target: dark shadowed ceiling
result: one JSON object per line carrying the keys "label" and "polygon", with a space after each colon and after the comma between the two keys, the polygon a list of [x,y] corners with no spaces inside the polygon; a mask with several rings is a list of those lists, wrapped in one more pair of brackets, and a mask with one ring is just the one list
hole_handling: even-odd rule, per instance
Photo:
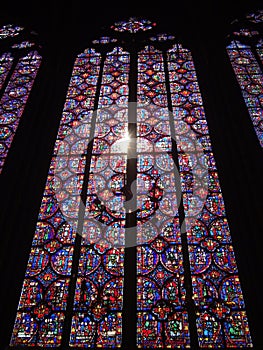
{"label": "dark shadowed ceiling", "polygon": [[0,22],[3,24],[12,21],[17,23],[26,24],[38,31],[43,40],[49,42],[54,41],[63,45],[72,41],[76,44],[84,42],[94,38],[98,35],[103,26],[106,27],[111,25],[114,21],[126,18],[132,16],[142,16],[156,21],[159,26],[160,30],[176,32],[179,36],[190,37],[192,38],[198,35],[202,35],[205,41],[210,39],[212,33],[227,33],[231,22],[236,18],[251,10],[259,9],[262,2],[257,0],[243,1],[238,0],[232,1],[188,1],[184,0],[180,1],[175,0],[171,1],[164,0],[160,1],[107,1],[103,2],[99,1],[46,1],[17,1],[6,1],[1,5]]}

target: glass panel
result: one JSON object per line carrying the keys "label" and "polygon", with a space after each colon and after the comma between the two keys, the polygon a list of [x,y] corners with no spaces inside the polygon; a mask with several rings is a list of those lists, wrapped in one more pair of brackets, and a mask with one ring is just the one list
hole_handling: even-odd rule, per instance
{"label": "glass panel", "polygon": [[87,200],[86,204],[77,282],[76,286],[70,342],[70,346],[83,347],[101,347],[110,348],[121,347],[122,335],[122,319],[124,268],[124,257],[125,211],[123,204],[125,199],[123,190],[126,180],[127,153],[128,139],[128,115],[127,111],[128,91],[129,55],[120,48],[115,48],[112,52],[108,53],[104,65],[102,82],[99,99],[92,151],[89,178],[87,189]]}
{"label": "glass panel", "polygon": [[67,306],[68,292],[76,232],[71,224],[78,220],[78,209],[85,165],[85,157],[83,156],[89,140],[90,123],[95,100],[95,94],[100,65],[100,55],[91,50],[87,50],[76,59],[65,103],[53,156],[50,167],[37,223],[30,255],[27,267],[11,342],[11,346],[20,345],[55,347],[61,344],[62,331],[65,312]]}
{"label": "glass panel", "polygon": [[[254,127],[256,133],[260,143],[261,147],[263,147],[263,89],[262,83],[263,75],[258,63],[255,58],[251,50],[250,46],[244,45],[237,41],[232,41],[230,45],[227,46],[227,51],[233,68],[240,87]],[[259,55],[261,55],[262,50],[259,46]]]}
{"label": "glass panel", "polygon": [[[41,61],[41,56],[36,51],[32,51],[25,56],[20,58],[3,95],[0,102],[0,124],[1,122],[0,131],[0,173],[1,173],[3,166],[16,131],[21,117],[23,113],[28,97],[38,71]],[[9,65],[13,63],[11,62],[6,64]]]}
{"label": "glass panel", "polygon": [[13,60],[14,59],[11,54],[12,53],[4,53],[0,58],[0,89],[2,89],[3,85],[10,70],[12,66]]}
{"label": "glass panel", "polygon": [[[187,276],[191,275],[193,298],[196,310],[198,340],[201,348],[250,348],[252,344],[226,213],[202,101],[191,53],[176,44],[166,55],[151,46],[147,46],[138,55],[136,162],[136,185],[135,205],[137,225],[136,229],[137,307],[137,346],[147,348],[190,348],[189,316],[186,298]],[[110,53],[100,54],[90,49],[79,55],[75,61],[46,183],[25,276],[10,346],[61,347],[65,317],[72,313],[69,346],[76,348],[114,348],[122,346],[122,327],[125,235],[128,238],[127,210],[134,204],[127,200],[128,169],[131,141],[128,115],[130,54],[116,46]],[[7,140],[3,147],[8,149],[11,142],[41,59],[35,52],[19,63],[1,101],[2,119],[7,127],[3,132]],[[239,61],[234,68],[241,77],[244,96],[249,95],[249,101],[261,101],[257,67],[248,47],[229,45],[231,59]],[[132,36],[139,31],[146,31],[156,24],[150,21],[131,18],[112,27],[116,31],[128,31]],[[72,309],[68,301],[71,277],[77,276]],[[173,39],[163,34],[152,38],[160,43]],[[103,37],[94,44],[108,44],[114,42],[108,37]],[[261,106],[254,105],[249,107],[258,119]],[[188,250],[190,271],[183,260]],[[185,241],[184,227],[187,232],[187,245]],[[80,252],[78,262],[74,257]],[[173,114],[167,107],[173,107]],[[8,135],[9,123],[12,127]]]}
{"label": "glass panel", "polygon": [[140,107],[137,112],[137,172],[137,196],[138,214],[137,239],[138,243],[137,252],[137,315],[138,319],[137,338],[137,346],[142,347],[154,348],[163,347],[175,348],[182,347],[190,347],[190,339],[185,301],[183,260],[176,189],[176,169],[172,156],[172,144],[169,117],[163,58],[160,52],[151,47],[147,47],[138,55],[138,102]]}
{"label": "glass panel", "polygon": [[[179,46],[175,46],[168,52],[168,63],[171,94],[178,150],[184,209],[188,218],[187,225],[188,247],[193,289],[193,296],[197,312],[197,328],[200,347],[216,348],[220,347],[235,348],[252,347],[245,307],[238,274],[224,203],[213,153],[211,146],[207,123],[192,57],[190,51]],[[195,183],[199,181],[198,177],[205,165],[208,171],[207,196],[203,197],[202,192],[205,188],[205,183],[199,188],[195,188]],[[204,163],[196,157],[192,135],[194,134],[196,142],[202,147],[206,162]],[[194,152],[190,152],[192,147]]]}

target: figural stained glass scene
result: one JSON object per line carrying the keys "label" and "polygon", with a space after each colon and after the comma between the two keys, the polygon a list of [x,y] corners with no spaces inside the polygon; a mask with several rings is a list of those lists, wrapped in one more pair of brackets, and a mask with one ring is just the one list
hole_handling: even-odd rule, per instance
{"label": "figural stained glass scene", "polygon": [[[132,18],[114,23],[111,27],[111,35],[94,39],[91,45],[76,57],[69,84],[37,221],[10,344],[12,349],[57,348],[147,348],[195,349],[202,348],[253,348],[244,299],[215,158],[193,58],[190,50],[178,42],[174,33],[159,33],[157,24],[149,19]],[[26,58],[31,83],[40,58],[32,54]],[[15,79],[24,76],[23,60],[10,83],[20,99],[21,89],[14,89]],[[1,57],[2,66],[8,69],[12,55],[7,53]],[[9,103],[7,86],[7,97],[1,102],[0,109]],[[24,96],[30,90],[25,81]],[[14,121],[19,107],[14,107]],[[33,59],[34,67],[29,66]]]}

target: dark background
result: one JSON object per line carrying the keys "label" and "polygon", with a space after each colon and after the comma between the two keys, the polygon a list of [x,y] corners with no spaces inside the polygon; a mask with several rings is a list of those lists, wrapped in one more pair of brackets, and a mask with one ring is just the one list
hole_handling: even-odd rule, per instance
{"label": "dark background", "polygon": [[169,1],[165,0],[156,2],[150,1],[86,1],[82,0],[78,1],[45,1],[41,2],[35,1],[17,1],[6,1],[1,4],[1,12],[0,16],[3,21],[8,21],[29,23],[33,27],[41,34],[42,38],[50,43],[55,41],[57,45],[68,43],[73,40],[75,43],[94,38],[94,34],[99,32],[102,27],[110,25],[116,20],[133,16],[141,16],[158,20],[158,24],[161,25],[163,30],[170,30],[184,36],[191,36],[201,35],[206,38],[219,31],[222,35],[228,31],[231,21],[241,16],[248,11],[258,9],[262,6],[262,1],[254,0],[247,1],[243,0],[229,1],[225,0],[217,1]]}
{"label": "dark background", "polygon": [[263,208],[262,204],[263,192],[262,180],[263,168],[263,153],[256,136],[239,88],[228,59],[225,49],[228,34],[233,30],[233,21],[251,11],[260,9],[261,1],[224,1],[201,2],[199,1],[181,1],[135,2],[119,1],[97,2],[99,1],[49,2],[27,1],[5,2],[1,4],[0,25],[11,23],[24,25],[37,32],[42,49],[43,61],[11,148],[1,178],[0,188],[1,198],[0,216],[1,288],[1,350],[7,346],[11,333],[33,235],[58,127],[75,56],[106,31],[109,26],[117,20],[135,16],[143,16],[156,22],[160,32],[171,32],[192,51],[204,104],[228,218],[253,340],[256,349],[263,350],[262,319],[263,312],[262,291],[262,239],[263,231],[262,218]]}

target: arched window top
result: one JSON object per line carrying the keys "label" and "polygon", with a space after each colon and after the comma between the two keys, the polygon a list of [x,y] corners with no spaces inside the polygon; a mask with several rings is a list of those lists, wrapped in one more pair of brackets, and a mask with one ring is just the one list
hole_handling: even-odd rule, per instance
{"label": "arched window top", "polygon": [[234,39],[227,47],[228,49],[233,48],[231,49],[238,48],[249,48],[249,45],[244,44],[237,40],[234,41]]}
{"label": "arched window top", "polygon": [[147,55],[154,55],[158,54],[157,55],[161,53],[161,51],[155,49],[154,46],[150,45],[146,45],[139,54],[146,53],[147,53]]}
{"label": "arched window top", "polygon": [[176,39],[175,38],[174,36],[169,34],[164,33],[160,33],[155,36],[150,37],[150,40],[154,42],[156,41],[158,42],[162,42],[172,40]]}
{"label": "arched window top", "polygon": [[112,38],[107,36],[103,36],[98,39],[92,41],[93,44],[103,44],[116,43],[117,41],[117,39],[116,38]]}
{"label": "arched window top", "polygon": [[78,58],[85,57],[94,57],[99,56],[101,55],[97,52],[96,51],[96,50],[92,48],[88,48],[84,50],[85,51],[81,53],[77,56]]}
{"label": "arched window top", "polygon": [[1,54],[0,61],[1,62],[9,60],[12,61],[13,59],[13,58],[10,52],[6,52],[8,53],[4,53],[2,56]]}
{"label": "arched window top", "polygon": [[261,48],[263,45],[263,39],[260,39],[257,44],[256,46]]}
{"label": "arched window top", "polygon": [[109,51],[109,55],[120,55],[120,58],[122,58],[122,54],[123,55],[128,53],[124,51],[122,47],[116,46],[118,47],[114,47],[114,48],[110,53]]}
{"label": "arched window top", "polygon": [[27,58],[28,60],[41,59],[41,55],[39,55],[37,51],[31,51],[29,52],[28,52],[26,56],[24,56],[25,61]]}
{"label": "arched window top", "polygon": [[179,43],[175,43],[171,48],[171,49],[168,50],[168,52],[181,51],[179,52],[188,51],[188,50],[187,48],[182,46],[183,45]]}

